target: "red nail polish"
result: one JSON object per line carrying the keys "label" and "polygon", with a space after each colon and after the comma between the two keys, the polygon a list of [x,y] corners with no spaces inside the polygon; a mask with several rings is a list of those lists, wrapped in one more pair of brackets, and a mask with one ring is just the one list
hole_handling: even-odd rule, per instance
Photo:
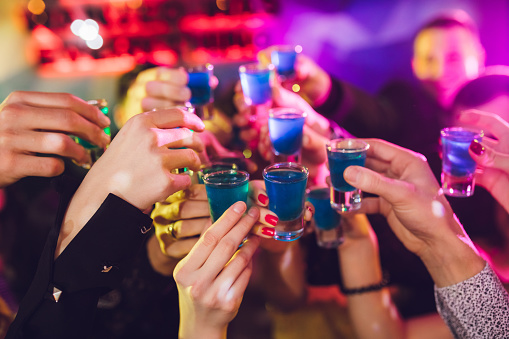
{"label": "red nail polish", "polygon": [[267,196],[263,194],[259,194],[258,197],[259,202],[263,204],[266,204],[268,200],[268,196]]}
{"label": "red nail polish", "polygon": [[265,221],[274,226],[276,226],[276,225],[278,221],[278,217],[275,216],[270,214],[267,214],[265,217]]}
{"label": "red nail polish", "polygon": [[262,232],[260,232],[264,235],[272,237],[274,236],[275,230],[272,228],[268,227],[264,227],[263,229],[262,227]]}
{"label": "red nail polish", "polygon": [[485,152],[485,148],[477,141],[479,140],[473,140],[470,145],[470,150],[475,154],[479,156],[483,154]]}

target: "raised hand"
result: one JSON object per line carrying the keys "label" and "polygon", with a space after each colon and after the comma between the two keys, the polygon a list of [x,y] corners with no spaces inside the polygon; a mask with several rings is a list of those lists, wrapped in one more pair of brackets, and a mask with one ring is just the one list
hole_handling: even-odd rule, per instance
{"label": "raised hand", "polygon": [[84,148],[71,139],[68,135],[74,135],[86,140],[95,145],[105,148],[110,143],[110,137],[102,130],[110,124],[110,120],[95,107],[68,93],[51,93],[18,91],[10,94],[0,106],[0,171],[0,187],[5,187],[27,176],[34,176],[51,177],[61,174],[64,170],[64,163],[62,156],[71,159],[80,164],[86,164],[91,162],[90,156]]}

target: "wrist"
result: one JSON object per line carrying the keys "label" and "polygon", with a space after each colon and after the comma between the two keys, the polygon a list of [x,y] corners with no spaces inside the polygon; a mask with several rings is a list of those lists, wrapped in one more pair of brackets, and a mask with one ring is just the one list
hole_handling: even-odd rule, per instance
{"label": "wrist", "polygon": [[468,279],[477,274],[485,267],[485,261],[478,253],[470,239],[464,232],[461,226],[456,220],[453,222],[460,226],[461,232],[449,232],[433,240],[426,249],[418,255],[425,265],[437,287],[443,287],[456,284]]}
{"label": "wrist", "polygon": [[188,328],[181,321],[180,326],[178,338],[181,339],[200,339],[204,338],[211,339],[226,339],[227,335],[227,324],[223,327],[208,327],[207,325],[199,324],[194,324]]}

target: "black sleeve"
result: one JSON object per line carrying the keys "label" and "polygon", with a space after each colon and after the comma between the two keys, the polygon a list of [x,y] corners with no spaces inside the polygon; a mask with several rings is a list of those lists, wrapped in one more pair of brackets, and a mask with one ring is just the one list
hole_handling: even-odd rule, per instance
{"label": "black sleeve", "polygon": [[394,111],[390,105],[386,105],[383,98],[371,95],[352,85],[331,77],[331,90],[325,102],[321,105],[315,108],[318,113],[335,122],[352,134],[357,137],[366,138],[379,138],[391,141],[397,133],[400,123],[398,114]]}
{"label": "black sleeve", "polygon": [[53,262],[53,257],[60,228],[71,194],[64,193],[55,225],[50,232],[33,282],[21,304],[17,315],[7,334],[7,338],[80,338],[85,337],[93,319],[98,300],[101,295],[120,284],[142,243],[153,220],[135,207],[112,194],[107,197],[99,209],[58,258]]}

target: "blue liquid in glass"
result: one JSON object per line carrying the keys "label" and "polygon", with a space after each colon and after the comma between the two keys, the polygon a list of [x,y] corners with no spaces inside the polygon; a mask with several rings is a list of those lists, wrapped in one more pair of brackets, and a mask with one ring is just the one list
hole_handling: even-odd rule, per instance
{"label": "blue liquid in glass", "polygon": [[446,173],[456,177],[466,177],[474,174],[477,165],[476,163],[469,154],[468,150],[471,142],[476,137],[477,133],[470,131],[455,131],[454,135],[442,136],[441,140],[443,149],[443,171]]}
{"label": "blue liquid in glass", "polygon": [[344,180],[343,173],[346,168],[350,166],[364,166],[366,157],[365,151],[348,153],[336,152],[327,150],[330,173],[331,182],[334,188],[339,191],[344,192],[353,191],[356,189],[350,185]]}
{"label": "blue liquid in glass", "polygon": [[295,76],[295,64],[297,53],[293,50],[274,50],[271,54],[271,61],[276,68],[278,74],[286,77],[290,78]]}
{"label": "blue liquid in glass", "polygon": [[293,113],[285,113],[287,114],[282,114],[278,117],[269,117],[269,132],[271,141],[276,152],[276,154],[292,155],[298,152],[302,145],[303,127],[306,119],[300,115]]}
{"label": "blue liquid in glass", "polygon": [[235,172],[218,172],[217,176],[213,174],[207,177],[208,181],[205,185],[211,214],[212,222],[214,222],[232,205],[236,202],[239,201],[247,202],[248,190],[248,181],[243,174]]}
{"label": "blue liquid in glass", "polygon": [[269,199],[269,209],[278,215],[279,220],[286,221],[294,220],[300,217],[304,207],[305,197],[305,192],[307,181],[307,177],[306,173],[299,171],[294,171],[286,169],[276,169],[264,174],[266,189]]}
{"label": "blue liquid in glass", "polygon": [[205,105],[211,101],[211,97],[210,76],[208,72],[195,72],[193,73],[189,73],[189,79],[188,86],[191,91],[191,98],[190,103],[193,105]]}
{"label": "blue liquid in glass", "polygon": [[259,105],[264,104],[270,101],[272,97],[272,90],[270,84],[271,71],[267,69],[268,70],[246,70],[246,72],[241,72],[240,75],[241,84],[244,96],[250,100],[252,105]]}
{"label": "blue liquid in glass", "polygon": [[307,200],[312,203],[315,208],[314,220],[317,227],[324,230],[331,230],[335,228],[340,224],[341,218],[340,214],[335,211],[331,206],[330,201],[330,192],[329,188],[322,188],[318,189],[315,189],[309,192],[307,196]]}

